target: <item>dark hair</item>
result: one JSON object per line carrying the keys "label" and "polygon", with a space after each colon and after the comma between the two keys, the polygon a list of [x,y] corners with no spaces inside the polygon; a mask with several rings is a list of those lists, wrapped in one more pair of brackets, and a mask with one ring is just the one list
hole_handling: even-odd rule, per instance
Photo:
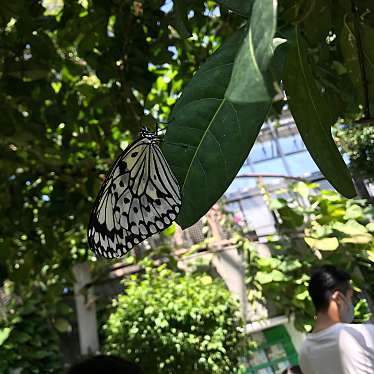
{"label": "dark hair", "polygon": [[296,365],[291,367],[290,367],[286,369],[281,373],[283,374],[302,374],[302,372],[300,366]]}
{"label": "dark hair", "polygon": [[350,288],[350,274],[331,265],[325,265],[315,269],[312,272],[308,290],[314,304],[316,311],[325,311],[329,306],[331,295],[336,291],[341,291],[345,296]]}
{"label": "dark hair", "polygon": [[67,374],[143,374],[142,369],[136,364],[130,362],[120,357],[103,355],[99,355],[92,357],[88,358],[74,365],[68,370]]}

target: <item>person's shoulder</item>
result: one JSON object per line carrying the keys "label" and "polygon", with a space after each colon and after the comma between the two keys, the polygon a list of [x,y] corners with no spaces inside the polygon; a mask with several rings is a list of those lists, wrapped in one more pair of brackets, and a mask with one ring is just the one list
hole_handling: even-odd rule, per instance
{"label": "person's shoulder", "polygon": [[308,343],[307,339],[305,339],[300,346],[298,354],[299,354],[299,359],[301,366],[307,365],[306,364],[308,355],[309,347],[310,349],[309,342]]}
{"label": "person's shoulder", "polygon": [[299,351],[299,353],[300,355],[304,353],[306,350],[309,343],[307,338],[305,339],[304,339],[300,346]]}
{"label": "person's shoulder", "polygon": [[363,347],[366,346],[374,347],[374,324],[341,324],[341,329],[339,335],[339,343],[340,347],[345,346],[347,350],[351,350],[354,345],[358,345]]}
{"label": "person's shoulder", "polygon": [[306,335],[303,341],[300,346],[299,351],[299,355],[301,356],[308,353],[315,345],[315,342],[313,338],[312,337],[313,334],[310,333]]}
{"label": "person's shoulder", "polygon": [[344,330],[348,330],[353,329],[358,332],[374,334],[374,324],[369,323],[363,324],[342,324],[344,323],[340,324],[342,329]]}

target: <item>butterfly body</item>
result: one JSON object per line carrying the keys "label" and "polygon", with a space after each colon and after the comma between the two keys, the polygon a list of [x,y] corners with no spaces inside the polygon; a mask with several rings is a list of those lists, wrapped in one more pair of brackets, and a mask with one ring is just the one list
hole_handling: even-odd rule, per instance
{"label": "butterfly body", "polygon": [[95,253],[106,258],[121,257],[138,244],[147,238],[171,225],[179,213],[181,202],[181,196],[178,183],[159,147],[159,137],[143,128],[140,134],[140,138],[126,148],[114,163],[105,179],[93,208],[88,229],[88,244]]}

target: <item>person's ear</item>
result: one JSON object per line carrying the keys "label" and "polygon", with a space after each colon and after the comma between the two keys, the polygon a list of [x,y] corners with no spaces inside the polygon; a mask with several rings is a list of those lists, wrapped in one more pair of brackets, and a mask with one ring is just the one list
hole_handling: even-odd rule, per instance
{"label": "person's ear", "polygon": [[331,299],[334,300],[339,306],[343,301],[344,303],[344,298],[341,292],[340,291],[336,291],[332,294]]}
{"label": "person's ear", "polygon": [[338,291],[334,291],[331,297],[331,299],[335,301],[336,302],[338,302],[341,297],[340,292]]}

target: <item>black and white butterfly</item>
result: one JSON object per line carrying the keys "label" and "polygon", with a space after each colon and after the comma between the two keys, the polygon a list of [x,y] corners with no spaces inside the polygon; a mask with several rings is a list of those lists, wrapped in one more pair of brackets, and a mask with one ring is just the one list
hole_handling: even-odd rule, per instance
{"label": "black and white butterfly", "polygon": [[113,164],[102,185],[92,211],[88,229],[88,242],[91,249],[98,255],[108,258],[121,257],[135,246],[147,238],[171,225],[177,216],[181,205],[181,195],[179,185],[158,145],[160,140],[158,136],[144,128],[140,133],[140,138],[126,148]]}

